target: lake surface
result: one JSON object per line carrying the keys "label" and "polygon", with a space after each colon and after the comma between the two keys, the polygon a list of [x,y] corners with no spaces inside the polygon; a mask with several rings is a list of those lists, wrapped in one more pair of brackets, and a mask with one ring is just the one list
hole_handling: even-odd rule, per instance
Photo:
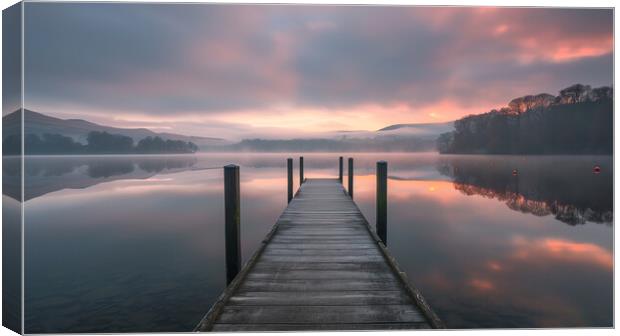
{"label": "lake surface", "polygon": [[[25,323],[26,333],[60,332],[191,331],[225,287],[223,172],[219,167],[232,162],[241,165],[241,236],[243,260],[247,261],[286,205],[286,154],[240,154],[236,153],[183,156],[31,157],[25,163]],[[613,170],[611,157],[442,156],[435,154],[355,154],[355,199],[370,223],[374,223],[375,161],[385,160],[389,162],[388,203],[388,246],[408,276],[450,328],[495,327],[545,327],[612,326],[613,286]],[[337,154],[305,154],[305,177],[337,177]],[[4,198],[17,197],[20,186],[5,183]],[[5,158],[5,179],[10,178],[10,160]],[[298,185],[297,159],[295,163],[295,189]]]}

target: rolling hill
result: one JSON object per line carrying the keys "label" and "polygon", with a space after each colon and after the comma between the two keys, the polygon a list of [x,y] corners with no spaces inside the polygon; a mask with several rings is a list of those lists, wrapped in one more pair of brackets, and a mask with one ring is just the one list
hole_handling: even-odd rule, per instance
{"label": "rolling hill", "polygon": [[[157,136],[165,140],[178,140],[195,143],[198,147],[223,145],[227,142],[220,138],[189,136],[170,133],[158,133],[145,128],[120,128],[101,125],[80,119],[62,119],[53,117],[25,109],[24,112],[24,130],[25,134],[35,134],[41,136],[44,134],[59,134],[73,138],[74,141],[85,144],[88,133],[93,131],[100,132],[107,132],[111,134],[118,134],[130,137],[136,142],[149,136],[153,137]],[[3,117],[3,128],[4,138],[12,134],[18,134],[20,127],[20,113],[17,111]]]}

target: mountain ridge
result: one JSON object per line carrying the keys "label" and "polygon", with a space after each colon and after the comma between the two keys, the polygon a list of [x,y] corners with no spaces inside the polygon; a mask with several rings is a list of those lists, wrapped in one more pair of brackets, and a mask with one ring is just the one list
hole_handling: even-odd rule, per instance
{"label": "mountain ridge", "polygon": [[382,128],[377,130],[376,132],[390,131],[405,128],[419,128],[438,127],[453,126],[454,121],[450,121],[448,122],[426,123],[407,123],[393,124]]}
{"label": "mountain ridge", "polygon": [[[118,134],[131,137],[136,142],[148,137],[159,137],[165,140],[178,140],[195,143],[199,146],[223,144],[225,140],[220,138],[210,137],[191,136],[164,132],[159,133],[145,128],[125,128],[102,125],[82,119],[63,119],[36,112],[28,109],[24,109],[24,134],[35,134],[40,136],[46,134],[61,134],[72,138],[77,142],[84,144],[89,133],[94,131],[99,132],[106,132],[112,134]],[[3,117],[4,138],[10,135],[19,133],[21,123],[20,110],[11,113]]]}

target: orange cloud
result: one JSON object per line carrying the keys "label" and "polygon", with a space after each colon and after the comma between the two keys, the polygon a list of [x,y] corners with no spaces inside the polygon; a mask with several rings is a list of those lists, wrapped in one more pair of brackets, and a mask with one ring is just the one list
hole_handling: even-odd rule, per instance
{"label": "orange cloud", "polygon": [[520,61],[527,63],[540,59],[556,62],[564,62],[573,61],[582,58],[602,56],[613,52],[613,40],[612,36],[591,36],[593,37],[571,38],[566,38],[557,40],[551,37],[546,38],[528,37],[520,40],[519,44],[522,49],[519,56]]}
{"label": "orange cloud", "polygon": [[613,269],[613,257],[611,252],[597,245],[590,243],[583,243],[557,238],[550,238],[535,240],[529,240],[522,238],[516,238],[513,242],[516,248],[514,257],[518,259],[534,261],[539,260],[552,259],[558,261],[570,263],[584,263],[596,265],[608,269]]}
{"label": "orange cloud", "polygon": [[494,35],[498,36],[504,34],[507,30],[508,32],[508,25],[504,24],[500,24],[493,30]]}
{"label": "orange cloud", "polygon": [[483,291],[487,291],[495,289],[495,285],[490,281],[485,279],[476,278],[472,279],[468,282],[469,286],[477,290]]}
{"label": "orange cloud", "polygon": [[494,271],[501,271],[503,268],[499,262],[493,261],[489,261],[487,264],[488,268]]}

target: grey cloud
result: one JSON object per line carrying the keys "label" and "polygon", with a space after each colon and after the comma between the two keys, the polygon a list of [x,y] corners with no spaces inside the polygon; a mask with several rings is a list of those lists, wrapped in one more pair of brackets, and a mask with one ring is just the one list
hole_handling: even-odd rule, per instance
{"label": "grey cloud", "polygon": [[[520,50],[515,40],[529,34],[549,39],[612,34],[612,10],[503,9],[500,16],[477,16],[472,8],[348,7],[326,6],[257,6],[178,4],[100,4],[28,3],[26,10],[26,80],[27,100],[43,105],[75,104],[101,109],[124,109],[154,114],[180,113],[200,110],[208,113],[236,109],[260,108],[281,101],[307,106],[346,107],[369,102],[383,104],[403,101],[418,107],[445,99],[457,100],[464,105],[473,104],[484,94],[495,99],[512,96],[514,88],[552,91],[574,82],[602,85],[612,84],[611,55],[554,63],[544,60],[536,60],[528,64],[518,64],[513,58]],[[192,52],[203,43],[216,40],[235,41],[242,58],[239,64],[224,67],[222,56],[206,54],[204,60],[196,60]],[[291,44],[290,59],[278,60],[278,34],[288,38]],[[504,38],[491,38],[485,33],[504,21],[512,26]],[[442,10],[452,15],[444,22],[436,26],[431,20]],[[291,75],[291,89],[278,76]]]}

